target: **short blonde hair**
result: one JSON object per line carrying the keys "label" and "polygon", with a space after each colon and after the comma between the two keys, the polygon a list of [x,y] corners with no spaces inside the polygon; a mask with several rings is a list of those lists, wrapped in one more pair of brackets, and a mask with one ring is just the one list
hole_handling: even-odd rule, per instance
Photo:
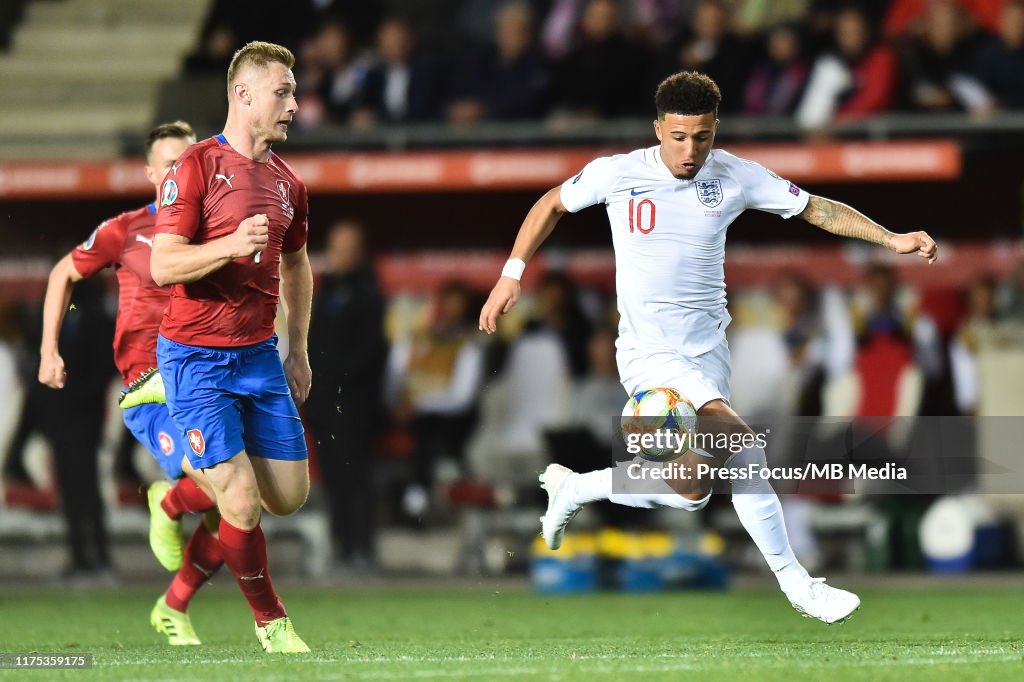
{"label": "short blonde hair", "polygon": [[261,41],[253,41],[248,43],[234,53],[233,57],[228,70],[227,83],[228,97],[230,102],[232,88],[238,75],[244,68],[249,65],[264,69],[271,63],[278,62],[290,69],[295,66],[295,56],[288,48],[277,44]]}

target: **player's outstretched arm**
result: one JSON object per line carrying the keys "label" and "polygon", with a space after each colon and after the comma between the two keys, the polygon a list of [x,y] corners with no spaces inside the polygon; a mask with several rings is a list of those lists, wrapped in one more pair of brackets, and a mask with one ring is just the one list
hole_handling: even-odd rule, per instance
{"label": "player's outstretched arm", "polygon": [[[519,231],[509,259],[517,259],[526,263],[551,233],[559,220],[567,211],[560,198],[560,187],[555,187],[542,196],[533,206],[526,217]],[[514,306],[520,296],[520,284],[518,278],[503,275],[499,279],[482,309],[479,320],[479,329],[490,334],[496,331],[497,317],[506,313]]]}
{"label": "player's outstretched arm", "polygon": [[266,215],[257,214],[242,221],[234,232],[203,244],[192,245],[186,237],[167,233],[159,233],[154,236],[150,265],[151,275],[157,286],[194,282],[221,268],[232,260],[261,253],[268,244],[269,224]]}
{"label": "player's outstretched arm", "polygon": [[836,235],[855,238],[881,245],[888,249],[901,254],[909,254],[916,253],[931,263],[938,258],[936,242],[925,232],[921,231],[901,234],[893,233],[848,205],[822,197],[811,195],[805,209],[798,216],[809,223]]}
{"label": "player's outstretched arm", "polygon": [[62,389],[67,381],[64,362],[59,353],[58,340],[63,320],[69,304],[74,285],[83,278],[74,265],[71,254],[67,253],[53,268],[50,273],[43,305],[43,316],[42,339],[40,349],[40,362],[38,378],[41,383],[55,389]]}
{"label": "player's outstretched arm", "polygon": [[311,386],[311,371],[308,355],[308,331],[310,322],[313,279],[306,246],[291,253],[282,253],[280,271],[281,297],[285,305],[288,334],[288,355],[284,363],[285,373],[295,404],[301,406],[308,397]]}

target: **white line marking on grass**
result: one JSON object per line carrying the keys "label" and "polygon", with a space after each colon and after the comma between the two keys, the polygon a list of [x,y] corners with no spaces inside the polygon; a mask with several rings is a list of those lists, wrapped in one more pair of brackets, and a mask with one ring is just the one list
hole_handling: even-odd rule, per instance
{"label": "white line marking on grass", "polygon": [[[756,665],[768,668],[817,668],[819,661],[781,658],[764,651],[728,652],[720,657],[709,657],[691,653],[627,654],[526,654],[518,656],[481,655],[477,656],[379,656],[364,658],[295,656],[288,659],[289,665],[344,665],[350,675],[353,667],[411,664],[426,665],[462,664],[438,669],[360,672],[376,679],[399,679],[411,677],[427,677],[495,675],[505,677],[553,673],[552,664],[573,663],[573,668],[597,672],[616,672],[629,673],[720,670],[745,659],[756,659]],[[1005,647],[962,648],[945,646],[928,651],[928,655],[891,658],[867,659],[843,659],[830,655],[829,665],[850,668],[864,668],[1013,662],[1024,660],[1024,654]],[[248,658],[212,659],[191,659],[181,662],[191,665],[251,665],[272,660],[266,657],[255,656]],[[165,658],[142,657],[129,660],[97,661],[97,667],[137,666],[169,663]],[[520,664],[543,661],[544,667],[525,666]],[[615,662],[626,662],[636,660],[634,665],[606,665]],[[461,667],[467,664],[477,667]],[[347,673],[339,672],[339,678]]]}

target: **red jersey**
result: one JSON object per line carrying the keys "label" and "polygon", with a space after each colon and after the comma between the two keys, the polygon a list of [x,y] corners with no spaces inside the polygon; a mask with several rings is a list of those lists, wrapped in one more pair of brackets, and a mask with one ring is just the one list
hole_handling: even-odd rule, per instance
{"label": "red jersey", "polygon": [[304,184],[294,171],[273,153],[266,163],[259,163],[238,154],[221,134],[189,147],[165,176],[155,232],[185,236],[193,244],[201,244],[234,232],[243,220],[256,214],[265,214],[269,222],[269,243],[261,254],[236,259],[192,284],[174,284],[159,333],[174,342],[207,347],[237,347],[259,343],[273,336],[279,289],[279,268],[281,253],[293,253],[305,246],[307,234],[307,192]]}
{"label": "red jersey", "polygon": [[150,274],[150,256],[156,221],[156,206],[152,203],[144,207],[124,213],[99,225],[88,239],[72,251],[72,260],[77,271],[84,277],[90,277],[109,265],[115,267],[119,285],[119,300],[113,346],[115,363],[126,386],[142,372],[157,366],[156,353],[157,332],[169,297],[169,290],[156,286]]}

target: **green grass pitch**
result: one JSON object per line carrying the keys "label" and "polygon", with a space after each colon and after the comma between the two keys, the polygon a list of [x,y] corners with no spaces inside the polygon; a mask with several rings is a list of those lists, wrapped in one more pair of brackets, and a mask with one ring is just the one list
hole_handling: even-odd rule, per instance
{"label": "green grass pitch", "polygon": [[223,583],[200,594],[193,605],[193,622],[205,646],[172,650],[147,624],[154,593],[135,590],[119,593],[0,592],[0,652],[93,652],[96,666],[90,671],[0,671],[0,680],[244,680],[258,682],[305,680],[700,680],[958,680],[1024,680],[1024,588],[950,586],[942,589],[873,589],[860,592],[865,605],[848,624],[830,626],[799,617],[776,591],[746,589],[723,593],[678,592],[647,595],[536,596],[519,587],[402,588],[335,591],[285,587],[282,591],[299,632],[313,648],[311,656],[271,657],[259,652],[249,614],[240,596]]}

